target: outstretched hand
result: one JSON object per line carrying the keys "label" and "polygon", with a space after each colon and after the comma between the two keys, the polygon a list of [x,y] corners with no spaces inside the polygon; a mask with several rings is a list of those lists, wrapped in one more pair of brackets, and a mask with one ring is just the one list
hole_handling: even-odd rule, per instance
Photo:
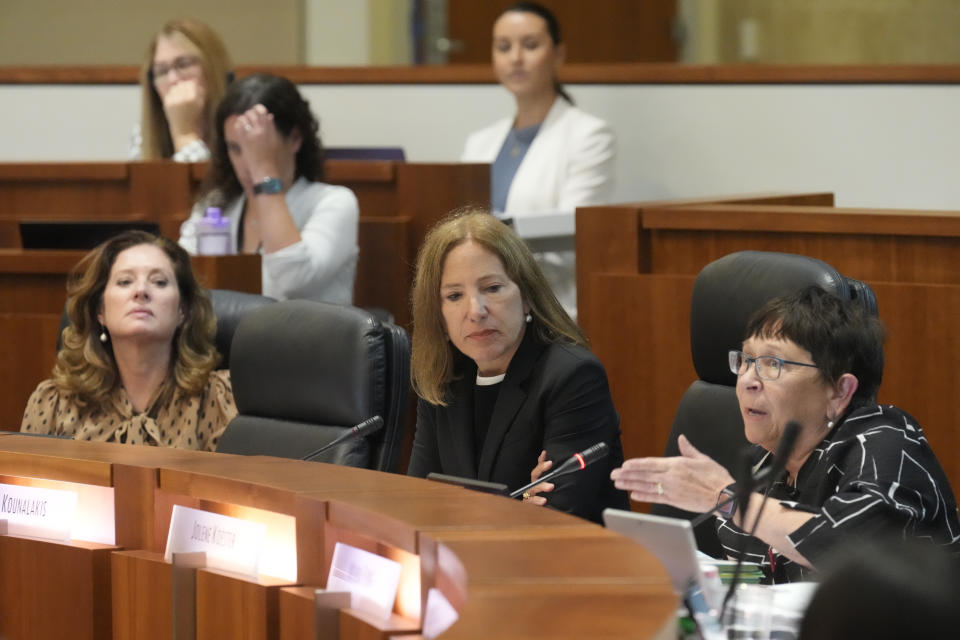
{"label": "outstretched hand", "polygon": [[618,489],[629,491],[631,499],[638,501],[666,504],[689,511],[704,512],[714,508],[721,490],[734,481],[728,471],[721,465],[695,448],[683,434],[677,439],[681,456],[637,458],[626,460],[621,467],[611,471],[611,478]]}

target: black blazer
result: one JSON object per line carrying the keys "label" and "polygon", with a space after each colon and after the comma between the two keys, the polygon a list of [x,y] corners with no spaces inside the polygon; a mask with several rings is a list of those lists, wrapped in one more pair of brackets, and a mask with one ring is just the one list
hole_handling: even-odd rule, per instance
{"label": "black blazer", "polygon": [[627,493],[614,489],[609,472],[623,462],[618,416],[614,408],[604,368],[598,359],[587,349],[571,344],[542,344],[534,336],[535,331],[529,328],[510,363],[500,389],[482,451],[475,452],[473,397],[477,368],[472,360],[456,351],[455,378],[450,384],[445,407],[419,400],[416,431],[408,474],[422,477],[433,472],[506,484],[512,490],[527,484],[541,449],[558,465],[572,455],[600,441],[606,442],[611,450],[610,455],[583,470],[557,479],[554,491],[543,494],[551,507],[598,522],[605,507],[629,508]]}

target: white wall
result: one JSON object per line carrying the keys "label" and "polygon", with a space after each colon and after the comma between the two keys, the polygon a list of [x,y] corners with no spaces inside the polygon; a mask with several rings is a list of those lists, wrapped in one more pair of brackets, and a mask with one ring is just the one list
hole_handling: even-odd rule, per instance
{"label": "white wall", "polygon": [[[781,190],[826,190],[835,192],[840,206],[934,209],[960,209],[960,130],[955,121],[960,109],[960,86],[832,85],[576,85],[569,87],[581,107],[611,122],[618,144],[617,201]],[[302,88],[320,119],[325,144],[339,146],[403,146],[410,161],[455,161],[467,133],[512,110],[509,96],[496,85],[310,85]],[[129,130],[139,107],[135,86],[4,86],[0,87],[0,161],[125,160]]]}
{"label": "white wall", "polygon": [[367,0],[351,0],[347,3],[340,0],[305,0],[304,9],[303,37],[305,44],[304,64],[318,66],[351,65],[364,66],[370,63],[368,23],[369,19],[369,9]]}

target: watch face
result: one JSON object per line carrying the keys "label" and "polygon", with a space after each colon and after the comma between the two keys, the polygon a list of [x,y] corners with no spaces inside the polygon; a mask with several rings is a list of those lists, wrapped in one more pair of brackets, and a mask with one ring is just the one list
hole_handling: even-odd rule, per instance
{"label": "watch face", "polygon": [[716,509],[717,513],[726,519],[731,519],[736,509],[735,493],[728,489],[723,489],[720,495]]}
{"label": "watch face", "polygon": [[262,181],[254,186],[253,192],[256,194],[275,194],[283,191],[283,184],[281,180],[275,177],[270,177],[262,179]]}

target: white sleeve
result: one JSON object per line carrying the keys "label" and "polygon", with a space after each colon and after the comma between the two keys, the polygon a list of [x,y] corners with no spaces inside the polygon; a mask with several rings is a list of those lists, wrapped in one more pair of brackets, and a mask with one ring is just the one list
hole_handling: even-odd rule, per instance
{"label": "white sleeve", "polygon": [[579,206],[608,203],[613,190],[615,149],[613,133],[605,123],[597,119],[592,119],[588,127],[570,141],[569,160],[567,172],[560,189],[558,210],[572,210]]}
{"label": "white sleeve", "polygon": [[359,209],[356,197],[348,188],[326,185],[322,197],[314,204],[305,225],[300,229],[301,241],[269,254],[262,256],[265,273],[281,291],[273,293],[280,298],[311,297],[310,293],[324,287],[338,276],[343,269],[351,268],[358,255],[358,233]]}
{"label": "white sleeve", "polygon": [[211,155],[209,149],[203,141],[198,139],[188,144],[178,151],[173,154],[172,159],[177,162],[205,162],[210,160]]}
{"label": "white sleeve", "polygon": [[131,130],[129,142],[128,157],[130,161],[138,161],[142,159],[142,132],[139,122],[133,125]]}

